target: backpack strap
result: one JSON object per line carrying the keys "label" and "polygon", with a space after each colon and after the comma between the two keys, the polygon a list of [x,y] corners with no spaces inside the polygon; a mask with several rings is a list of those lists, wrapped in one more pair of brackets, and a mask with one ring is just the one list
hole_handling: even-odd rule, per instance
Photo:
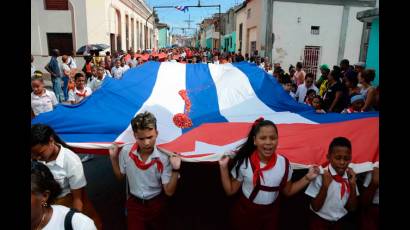
{"label": "backpack strap", "polygon": [[72,220],[73,216],[77,211],[76,209],[72,208],[71,208],[69,212],[66,214],[64,222],[64,229],[67,230],[73,230],[72,224]]}

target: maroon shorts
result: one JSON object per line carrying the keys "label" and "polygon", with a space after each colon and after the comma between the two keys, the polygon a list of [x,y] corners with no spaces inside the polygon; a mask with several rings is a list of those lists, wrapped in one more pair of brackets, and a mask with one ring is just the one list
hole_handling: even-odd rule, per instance
{"label": "maroon shorts", "polygon": [[378,230],[379,228],[379,206],[375,204],[363,209],[361,213],[361,229],[366,230]]}
{"label": "maroon shorts", "polygon": [[323,218],[319,216],[312,211],[310,211],[309,230],[342,230],[342,226],[343,218],[342,218],[337,221],[330,221]]}
{"label": "maroon shorts", "polygon": [[127,201],[126,205],[127,207],[127,221],[129,230],[143,230],[147,229],[160,230],[165,229],[165,221],[166,217],[165,213],[166,199],[165,195],[161,194],[149,200],[142,200],[136,197],[131,195]]}
{"label": "maroon shorts", "polygon": [[256,204],[252,202],[242,194],[241,194],[237,202],[233,206],[231,211],[230,222],[231,229],[236,230],[251,230],[273,229],[277,229],[278,225],[279,213],[279,202],[278,198],[273,204],[266,205],[262,205]]}

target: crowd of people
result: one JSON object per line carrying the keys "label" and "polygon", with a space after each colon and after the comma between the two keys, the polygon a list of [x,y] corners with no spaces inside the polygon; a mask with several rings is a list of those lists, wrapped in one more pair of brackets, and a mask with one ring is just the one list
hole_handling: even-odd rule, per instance
{"label": "crowd of people", "polygon": [[[372,86],[372,82],[375,78],[375,70],[366,68],[365,63],[361,62],[351,65],[347,59],[342,60],[339,65],[331,68],[326,64],[319,65],[321,76],[316,76],[310,72],[306,73],[301,62],[292,65],[285,71],[278,62],[272,65],[268,57],[259,57],[257,50],[250,56],[247,52],[244,56],[239,52],[221,52],[216,49],[173,48],[171,49],[160,49],[156,52],[140,51],[134,52],[133,50],[116,52],[112,55],[108,50],[105,56],[100,56],[98,52],[92,52],[92,55],[84,56],[85,63],[80,71],[73,56],[62,55],[60,64],[57,58],[60,54],[57,49],[52,50],[52,58],[45,68],[50,73],[53,88],[53,92],[44,89],[42,79],[42,73],[32,65],[32,112],[33,117],[42,112],[52,111],[56,104],[65,102],[73,104],[79,103],[84,97],[88,96],[100,87],[105,77],[120,79],[126,71],[149,61],[162,61],[185,63],[207,63],[220,64],[245,61],[256,65],[267,72],[271,77],[276,79],[295,101],[309,105],[314,108],[316,112],[321,113],[335,112],[340,113],[352,113],[379,110],[379,88]],[[80,74],[85,77],[85,82],[82,82],[83,78],[79,78]]]}
{"label": "crowd of people", "polygon": [[[245,143],[237,147],[234,158],[224,157],[219,160],[220,177],[225,193],[229,196],[240,193],[239,197],[233,205],[230,215],[229,224],[232,229],[274,229],[278,226],[279,214],[278,198],[280,194],[291,196],[304,190],[306,195],[310,197],[310,213],[308,229],[340,229],[348,212],[356,210],[360,207],[361,213],[360,225],[362,229],[378,229],[378,204],[379,172],[378,167],[362,175],[365,179],[358,185],[357,175],[348,166],[352,158],[352,144],[346,137],[336,137],[329,144],[327,156],[329,163],[326,167],[311,166],[305,176],[295,181],[291,181],[293,170],[286,157],[276,152],[279,137],[276,125],[271,121],[260,118],[252,125]],[[53,50],[52,58],[45,68],[51,75],[54,91],[46,90],[41,72],[32,69],[32,85],[31,103],[33,116],[50,111],[59,103],[77,104],[97,90],[106,76],[121,79],[125,72],[149,60],[188,63],[209,63],[220,64],[245,61],[253,63],[267,72],[273,80],[283,85],[284,90],[298,102],[311,106],[319,113],[352,113],[378,110],[378,91],[371,83],[375,77],[374,70],[366,68],[363,62],[351,66],[348,60],[342,60],[339,66],[333,66],[331,70],[327,64],[320,65],[321,74],[317,79],[313,74],[304,72],[302,63],[298,62],[295,67],[290,65],[287,73],[278,63],[272,65],[267,57],[261,58],[256,53],[250,57],[239,53],[219,52],[215,50],[175,48],[177,49],[160,49],[156,54],[145,52],[118,52],[111,56],[109,52],[103,58],[96,54],[86,57],[82,71],[79,71],[72,56],[62,55],[62,64],[57,61],[60,52]],[[42,124],[32,125],[31,138],[32,229],[60,229],[70,217],[72,229],[102,229],[102,221],[85,193],[86,180],[81,159],[58,136],[51,127]],[[113,172],[117,179],[122,180],[126,178],[129,186],[126,204],[128,229],[167,229],[164,220],[167,211],[165,198],[174,195],[180,175],[181,157],[167,153],[155,146],[158,133],[155,115],[149,112],[142,112],[132,119],[131,125],[136,141],[121,147],[114,145],[109,152]]]}

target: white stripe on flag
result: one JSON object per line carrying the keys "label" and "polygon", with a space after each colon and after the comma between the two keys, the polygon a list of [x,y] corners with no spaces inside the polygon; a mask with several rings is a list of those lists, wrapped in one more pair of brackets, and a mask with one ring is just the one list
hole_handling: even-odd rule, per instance
{"label": "white stripe on flag", "polygon": [[[182,135],[181,129],[175,126],[173,122],[173,116],[178,113],[183,113],[184,111],[185,102],[181,97],[178,92],[186,89],[186,65],[184,64],[168,62],[162,62],[159,68],[157,78],[151,95],[144,103],[140,110],[139,109],[135,115],[141,112],[148,111],[154,114],[157,120],[157,126],[159,133],[156,144],[159,144],[169,142]],[[115,140],[118,142],[134,142],[135,140],[130,124],[125,131]],[[145,88],[140,90],[146,90]]]}
{"label": "white stripe on flag", "polygon": [[245,74],[237,68],[231,64],[215,65],[217,64],[208,64],[211,75],[215,84],[218,97],[218,101],[220,112],[228,121],[235,122],[252,122],[256,119],[261,116],[278,124],[281,123],[301,123],[316,124],[316,123],[299,115],[299,114],[288,112],[276,112],[271,109],[258,98]]}

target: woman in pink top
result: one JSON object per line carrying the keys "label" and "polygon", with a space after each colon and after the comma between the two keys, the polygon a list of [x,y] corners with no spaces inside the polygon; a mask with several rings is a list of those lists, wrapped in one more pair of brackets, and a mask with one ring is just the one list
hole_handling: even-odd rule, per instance
{"label": "woman in pink top", "polygon": [[299,61],[296,65],[296,71],[294,75],[294,79],[295,83],[299,86],[299,85],[304,83],[305,76],[306,74],[304,70],[303,69],[302,63],[300,62]]}

